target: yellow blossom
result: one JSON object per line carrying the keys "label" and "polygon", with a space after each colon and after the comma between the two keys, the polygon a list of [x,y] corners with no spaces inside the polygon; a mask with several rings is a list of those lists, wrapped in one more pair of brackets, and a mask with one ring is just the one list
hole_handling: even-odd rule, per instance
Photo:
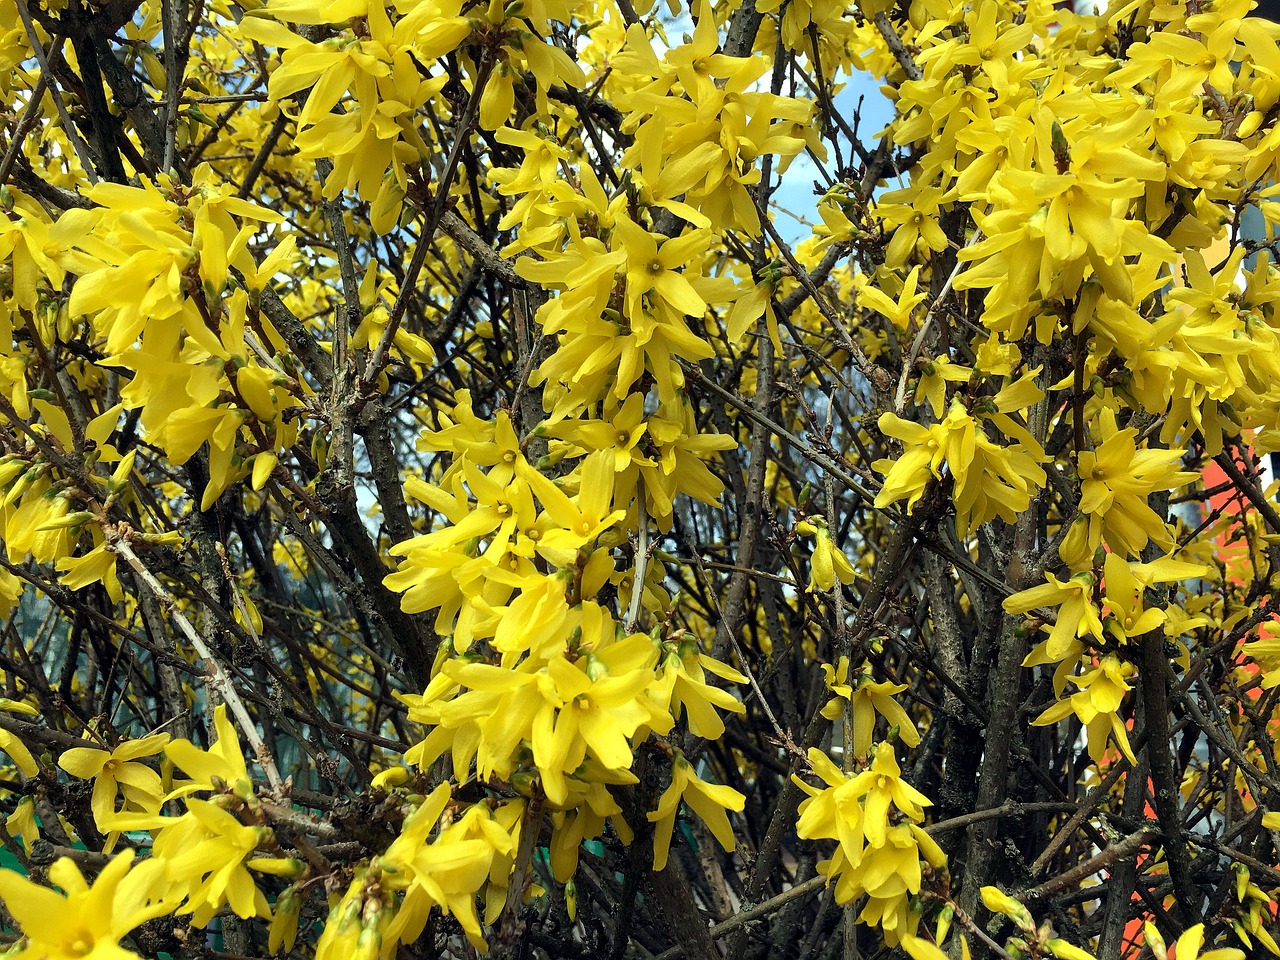
{"label": "yellow blossom", "polygon": [[49,881],[66,891],[62,895],[8,870],[0,870],[0,898],[21,927],[27,943],[15,956],[28,960],[120,960],[137,955],[118,942],[145,921],[169,912],[173,905],[161,897],[163,865],[151,860],[132,868],[133,851],[124,851],[114,857],[90,886],[72,860],[62,857],[48,869]]}
{"label": "yellow blossom", "polygon": [[656,808],[647,814],[648,819],[655,823],[653,869],[659,871],[665,868],[677,809],[682,800],[701,818],[723,848],[732,853],[737,843],[725,810],[741,811],[745,803],[744,795],[728,786],[707,783],[700,778],[692,764],[677,750],[673,760],[671,783],[659,798]]}
{"label": "yellow blossom", "polygon": [[219,780],[226,787],[251,784],[245,761],[235,729],[227,715],[226,706],[220,703],[214,710],[214,723],[217,739],[206,752],[185,739],[171,740],[164,748],[166,755],[182,770],[193,779],[177,785],[170,797],[184,796],[197,791],[210,791],[215,789],[215,780]]}
{"label": "yellow blossom", "polygon": [[1107,654],[1098,664],[1071,680],[1080,690],[1069,698],[1059,701],[1044,711],[1031,723],[1035,726],[1046,726],[1056,723],[1073,712],[1085,726],[1088,736],[1088,749],[1090,757],[1096,762],[1102,758],[1108,735],[1113,734],[1121,750],[1131,763],[1136,763],[1128,738],[1124,722],[1117,713],[1126,693],[1132,688],[1125,680],[1134,673],[1132,666],[1119,660],[1114,654]]}
{"label": "yellow blossom", "polygon": [[849,680],[849,661],[842,656],[836,668],[823,664],[828,689],[835,695],[823,708],[822,715],[833,721],[843,715],[846,709],[842,701],[851,701],[854,755],[861,758],[869,755],[873,741],[876,714],[883,716],[891,727],[896,727],[901,740],[909,746],[917,746],[921,740],[915,724],[893,696],[907,690],[907,685],[873,681],[869,663],[865,663],[851,684]]}
{"label": "yellow blossom", "polygon": [[129,809],[156,813],[164,799],[164,792],[160,776],[150,767],[137,761],[160,753],[170,741],[169,735],[163,733],[123,742],[110,752],[91,748],[72,748],[61,753],[58,764],[63,770],[80,779],[94,781],[91,808],[98,828],[105,831],[114,829],[109,825],[115,813],[115,801],[118,793],[123,792]]}

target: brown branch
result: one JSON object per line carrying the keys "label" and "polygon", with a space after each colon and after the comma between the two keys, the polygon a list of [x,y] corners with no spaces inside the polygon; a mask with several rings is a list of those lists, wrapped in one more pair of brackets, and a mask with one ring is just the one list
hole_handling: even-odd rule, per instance
{"label": "brown branch", "polygon": [[[818,876],[791,887],[787,890],[746,910],[741,911],[733,917],[710,928],[709,933],[712,940],[721,937],[766,916],[770,915],[795,900],[809,896],[825,886],[828,882],[826,877]],[[685,955],[687,947],[683,945],[677,945],[657,955],[653,960],[674,960]]]}
{"label": "brown branch", "polygon": [[1144,828],[1107,847],[1094,856],[1035,887],[1018,894],[1019,899],[1034,900],[1050,897],[1056,894],[1073,888],[1095,873],[1135,856],[1140,849],[1160,834],[1158,830]]}

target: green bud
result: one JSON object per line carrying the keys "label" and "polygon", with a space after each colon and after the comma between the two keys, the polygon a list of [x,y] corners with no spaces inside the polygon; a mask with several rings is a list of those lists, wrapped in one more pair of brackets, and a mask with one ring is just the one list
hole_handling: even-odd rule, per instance
{"label": "green bud", "polygon": [[953,918],[954,908],[949,902],[942,909],[939,913],[935,938],[936,942],[940,944],[945,941],[947,935]]}
{"label": "green bud", "polygon": [[509,784],[516,793],[525,797],[530,797],[532,794],[532,787],[534,778],[532,774],[526,771],[519,770],[513,773],[508,780]]}
{"label": "green bud", "polygon": [[1060,124],[1055,119],[1051,129],[1051,145],[1056,165],[1059,173],[1064,173],[1069,169],[1070,161],[1070,148]]}

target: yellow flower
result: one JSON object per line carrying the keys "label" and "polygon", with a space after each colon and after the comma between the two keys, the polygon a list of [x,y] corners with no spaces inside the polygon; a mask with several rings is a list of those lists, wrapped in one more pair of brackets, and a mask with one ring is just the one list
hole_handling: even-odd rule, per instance
{"label": "yellow flower", "polygon": [[892,237],[885,251],[885,266],[890,269],[902,266],[918,250],[937,252],[947,249],[948,241],[938,222],[939,209],[944,193],[937,187],[912,187],[885,193],[874,208],[873,214],[883,220],[887,228],[892,228]]}
{"label": "yellow flower", "polygon": [[1280,630],[1267,622],[1259,626],[1259,638],[1242,646],[1244,654],[1254,660],[1259,666],[1263,689],[1270,689],[1280,685]]}
{"label": "yellow flower", "polygon": [[[17,735],[0,727],[0,749],[9,755],[23,775],[33,778],[39,771],[39,767],[27,746]],[[39,711],[32,705],[0,697],[0,710],[19,713],[30,716],[39,716]]]}
{"label": "yellow flower", "polygon": [[1168,637],[1176,637],[1193,625],[1181,623],[1186,614],[1171,606],[1167,610],[1144,606],[1144,593],[1159,583],[1174,583],[1207,576],[1211,571],[1202,565],[1165,557],[1146,563],[1127,562],[1119,554],[1107,554],[1104,566],[1105,584],[1104,604],[1108,614],[1103,626],[1119,641],[1123,642],[1163,626]]}
{"label": "yellow flower", "polygon": [[674,719],[686,715],[690,733],[711,740],[719,739],[726,727],[715,708],[745,715],[746,706],[728,691],[712,686],[705,674],[710,673],[732,683],[745,684],[748,678],[728,665],[699,652],[696,639],[685,639],[670,649],[662,659],[659,673],[646,692],[662,712],[669,712]]}
{"label": "yellow flower", "polygon": [[923,398],[927,399],[935,417],[941,417],[945,403],[946,383],[951,382],[963,383],[969,380],[973,371],[969,368],[959,364],[954,364],[944,355],[940,355],[923,367],[914,399],[918,405]]}
{"label": "yellow flower", "polygon": [[1145,607],[1143,600],[1143,588],[1137,581],[1129,565],[1120,554],[1110,553],[1106,558],[1104,569],[1105,579],[1105,589],[1104,604],[1109,615],[1104,623],[1109,632],[1121,642],[1138,637],[1162,626],[1166,618],[1164,612],[1157,607]]}
{"label": "yellow flower", "polygon": [[276,898],[268,933],[268,953],[273,956],[279,954],[282,950],[287,953],[292,951],[297,937],[300,912],[303,898],[298,895],[295,887],[289,886]]}
{"label": "yellow flower", "polygon": [[1024,590],[1003,600],[1003,610],[1010,615],[1024,614],[1040,607],[1058,607],[1057,617],[1043,652],[1045,659],[1040,661],[1035,652],[1024,661],[1024,667],[1043,662],[1059,662],[1083,649],[1077,641],[1081,637],[1090,636],[1099,641],[1104,639],[1102,625],[1098,610],[1093,603],[1094,576],[1088,572],[1078,574],[1063,582],[1051,573],[1046,574],[1047,583]]}
{"label": "yellow flower", "polygon": [[15,195],[10,216],[0,217],[0,260],[9,260],[12,265],[12,292],[15,305],[27,310],[35,310],[38,304],[38,282],[45,277],[54,289],[61,287],[66,272],[50,254],[58,249],[57,231],[40,205],[13,191]]}
{"label": "yellow flower", "polygon": [[[1245,960],[1245,953],[1237,948],[1222,948],[1201,952],[1204,942],[1204,924],[1200,923],[1186,929],[1179,937],[1175,945],[1174,957],[1178,960]],[[1163,938],[1154,924],[1149,920],[1144,923],[1144,940],[1151,950],[1156,960],[1169,960],[1169,953]]]}
{"label": "yellow flower", "polygon": [[998,887],[992,886],[983,886],[980,892],[984,904],[991,912],[1002,914],[1014,920],[1018,927],[1029,933],[1034,932],[1035,928],[1034,921],[1024,904],[1000,891]]}
{"label": "yellow flower", "polygon": [[1176,469],[1184,452],[1177,450],[1136,450],[1137,429],[1118,430],[1113,409],[1107,408],[1102,413],[1098,427],[1101,443],[1096,451],[1082,451],[1078,458],[1078,470],[1081,481],[1080,511],[1090,516],[1090,551],[1103,540],[1117,552],[1136,556],[1151,539],[1164,546],[1172,543],[1165,524],[1146,502],[1152,493],[1177,487],[1196,479],[1198,475]]}
{"label": "yellow flower", "polygon": [[214,713],[214,723],[218,738],[208,751],[201,750],[186,739],[172,740],[165,748],[165,753],[184,772],[191,776],[193,780],[178,785],[168,798],[181,797],[199,791],[212,791],[216,789],[215,779],[220,780],[224,789],[239,784],[251,785],[244,758],[235,729],[227,716],[225,705],[219,704]]}
{"label": "yellow flower", "polygon": [[[63,557],[57,560],[55,568],[64,575],[60,579],[63,585],[72,590],[77,590],[94,583],[102,583],[113,603],[123,599],[123,591],[116,572],[117,555],[109,550],[104,542],[100,542],[88,552],[79,558]],[[93,532],[93,539],[102,541],[101,532]]]}
{"label": "yellow flower", "polygon": [[74,862],[64,856],[48,869],[49,880],[66,891],[64,895],[32,882],[12,871],[0,869],[0,896],[27,938],[27,946],[16,955],[24,960],[123,960],[137,955],[119,945],[119,940],[144,922],[168,912],[172,906],[155,895],[162,887],[162,865],[157,861],[147,861],[130,870],[134,852],[126,850],[113,858],[90,887]]}
{"label": "yellow flower", "polygon": [[690,496],[719,508],[718,498],[724,488],[723,482],[711,472],[704,461],[714,458],[715,452],[737,448],[734,437],[713,433],[699,433],[692,408],[687,404],[680,404],[678,409],[665,408],[647,421],[649,436],[657,449],[656,462],[641,463],[640,472],[651,518],[663,530],[668,529],[671,521],[673,505],[680,495]]}
{"label": "yellow flower", "polygon": [[33,797],[24,797],[16,806],[13,813],[8,816],[5,821],[5,826],[10,836],[16,836],[20,837],[24,850],[29,854],[35,841],[40,839],[39,824],[35,815],[35,803]]}
{"label": "yellow flower", "polygon": [[608,419],[573,421],[544,431],[548,436],[573,437],[588,451],[610,451],[614,457],[613,470],[619,474],[627,472],[634,466],[653,466],[653,461],[645,456],[641,444],[648,430],[648,423],[644,411],[645,396],[641,393],[632,393]]}
{"label": "yellow flower", "polygon": [[731,852],[735,849],[736,841],[725,810],[742,811],[745,804],[745,796],[731,787],[708,783],[699,778],[692,764],[677,749],[673,758],[671,783],[661,796],[655,809],[647,814],[647,818],[655,824],[653,870],[660,871],[666,867],[672,833],[679,804],[681,799],[698,814],[724,849]]}
{"label": "yellow flower", "polygon": [[710,231],[694,229],[678,237],[663,240],[660,246],[657,237],[625,216],[617,221],[614,235],[625,253],[626,271],[626,297],[627,315],[635,320],[641,316],[645,297],[652,309],[659,301],[680,316],[702,317],[707,304],[694,290],[679,268],[699,260],[710,242]]}
{"label": "yellow flower", "polygon": [[818,211],[824,222],[814,227],[814,236],[819,238],[813,248],[815,253],[835,243],[848,243],[858,239],[864,234],[848,216],[849,205],[840,194],[828,193],[818,207]]}
{"label": "yellow flower", "polygon": [[583,840],[597,837],[603,832],[606,820],[610,820],[623,844],[629,844],[633,838],[633,832],[623,817],[621,808],[609,791],[609,785],[629,785],[639,781],[628,771],[608,771],[589,759],[582,769],[584,779],[572,781],[570,796],[565,805],[565,810],[552,812],[553,832],[550,848],[550,860],[554,877],[562,883],[571,879],[577,867],[580,847]]}
{"label": "yellow flower", "polygon": [[[907,904],[910,896],[919,892],[922,880],[921,859],[937,869],[946,864],[946,857],[933,839],[917,825],[923,818],[923,808],[931,804],[928,799],[902,780],[892,744],[882,743],[875,749],[870,768],[850,778],[819,750],[811,749],[808,756],[814,773],[826,783],[826,788],[811,786],[797,777],[792,779],[810,796],[800,805],[797,833],[803,839],[831,838],[840,842],[834,857],[817,865],[820,873],[837,880],[835,899],[845,904],[866,893],[870,899],[862,914],[863,921],[878,923],[888,939],[908,931]],[[893,807],[907,822],[895,822],[902,818],[890,814]]]}
{"label": "yellow flower", "polygon": [[836,548],[823,518],[815,517],[797,524],[796,529],[798,533],[814,535],[815,544],[811,558],[810,580],[807,588],[810,593],[816,590],[824,592],[831,591],[837,580],[842,584],[851,584],[856,578],[856,573],[843,551]]}
{"label": "yellow flower", "polygon": [[357,867],[344,895],[331,907],[315,947],[315,960],[376,960],[386,937],[386,924],[391,911],[387,902],[390,898],[383,886],[386,877],[379,862],[375,860],[370,863]]}
{"label": "yellow flower", "polygon": [[934,944],[927,941],[911,935],[902,936],[899,944],[912,960],[948,960],[948,954]]}
{"label": "yellow flower", "polygon": [[1088,752],[1094,763],[1101,759],[1105,750],[1108,734],[1114,734],[1116,741],[1126,758],[1136,764],[1129,742],[1125,725],[1117,713],[1126,693],[1132,688],[1125,680],[1133,674],[1133,666],[1108,653],[1095,667],[1072,679],[1080,691],[1052,705],[1031,723],[1035,726],[1053,725],[1073,712],[1085,726],[1088,737]]}
{"label": "yellow flower", "polygon": [[521,465],[520,475],[560,529],[550,529],[542,536],[538,546],[539,553],[559,566],[571,566],[578,550],[625,517],[625,510],[610,510],[614,499],[616,456],[608,450],[590,454],[579,466],[579,486],[575,503],[554,483],[538,470],[526,464]]}
{"label": "yellow flower", "polygon": [[1044,484],[1047,477],[1038,462],[1044,455],[1029,434],[1012,447],[1003,447],[991,441],[959,399],[954,399],[944,420],[926,427],[885,412],[878,421],[882,432],[903,441],[903,455],[896,461],[882,459],[873,464],[876,470],[887,471],[883,486],[874,503],[881,508],[906,497],[908,513],[923,494],[930,477],[942,479],[944,464],[953,481],[952,496],[956,511],[957,532],[967,537],[974,527],[997,516],[1011,523],[1029,506],[1032,493]]}
{"label": "yellow flower", "polygon": [[259,846],[271,838],[270,828],[244,825],[236,817],[213,802],[189,798],[185,801],[189,812],[182,817],[170,819],[157,836],[153,845],[153,857],[164,866],[167,881],[185,893],[186,901],[178,913],[193,913],[192,923],[204,928],[222,906],[227,905],[241,918],[271,915],[264,896],[255,884],[245,862]]}
{"label": "yellow flower", "polygon": [[[903,282],[896,301],[870,282],[865,282],[857,286],[855,296],[859,306],[880,313],[900,331],[909,329],[914,311],[928,296],[928,288],[917,292],[917,286],[920,270],[918,266],[912,269]],[[935,415],[941,416],[941,409],[935,409]]]}
{"label": "yellow flower", "polygon": [[[432,841],[427,841],[450,797],[450,785],[442,783],[408,819],[379,864],[380,886],[405,892],[395,917],[369,908],[361,893],[380,890],[366,881],[352,886],[331,913],[323,939],[328,943],[330,930],[347,936],[348,950],[336,949],[325,954],[336,959],[351,956],[349,946],[357,943],[360,926],[376,929],[383,944],[414,941],[420,935],[433,905],[453,915],[477,950],[487,951],[476,907],[477,893],[496,876],[505,881],[511,870],[511,859],[518,843],[524,805],[522,801],[508,802],[492,813],[485,803],[468,808]],[[505,882],[494,887],[505,892]]]}
{"label": "yellow flower", "polygon": [[876,746],[870,769],[854,776],[849,788],[853,794],[864,798],[865,823],[864,830],[868,842],[874,846],[884,842],[888,826],[890,805],[914,821],[923,820],[923,807],[933,805],[929,799],[901,779],[901,770],[897,762],[893,746],[887,742]]}
{"label": "yellow flower", "polygon": [[657,652],[650,638],[640,633],[600,648],[596,643],[586,656],[572,662],[558,653],[546,661],[527,658],[514,668],[451,659],[441,668],[441,676],[469,690],[438,706],[440,725],[452,729],[473,721],[479,725],[479,737],[470,737],[470,755],[455,750],[455,766],[461,759],[463,769],[475,755],[480,775],[510,776],[521,741],[528,741],[549,803],[563,806],[569,794],[568,774],[573,774],[590,754],[609,770],[628,770],[633,758],[629,739],[642,725],[664,734],[674,722],[641,693],[652,681]]}
{"label": "yellow flower", "polygon": [[847,657],[842,657],[834,670],[828,663],[823,665],[827,686],[836,696],[823,707],[821,715],[834,721],[845,712],[842,700],[852,700],[853,747],[854,757],[865,757],[870,753],[874,733],[876,712],[884,717],[891,727],[897,727],[900,739],[909,746],[919,746],[920,736],[915,724],[893,696],[907,689],[907,685],[873,681],[869,662],[864,663],[852,686],[848,683],[849,663]]}
{"label": "yellow flower", "polygon": [[1059,938],[1050,938],[1045,944],[1057,960],[1098,960],[1094,955],[1085,950]]}
{"label": "yellow flower", "polygon": [[161,753],[170,739],[166,732],[124,742],[110,752],[92,748],[74,748],[64,751],[57,764],[69,774],[83,780],[94,780],[91,807],[97,827],[105,832],[113,829],[110,823],[115,813],[115,801],[118,793],[123,791],[127,809],[156,813],[165,799],[161,779],[155,771],[137,760]]}
{"label": "yellow flower", "polygon": [[[858,868],[856,883],[865,890],[869,900],[860,917],[864,923],[880,925],[888,940],[903,925],[902,908],[908,906],[910,897],[919,892],[923,878],[921,860],[936,868],[945,864],[945,856],[924,830],[912,823],[897,823],[887,829],[882,844],[868,845]],[[837,888],[837,894],[852,878],[847,874],[842,876]]]}
{"label": "yellow flower", "polygon": [[881,459],[872,465],[875,469],[886,473],[883,485],[875,500],[875,507],[881,508],[903,499],[907,499],[907,512],[911,512],[930,480],[941,475],[941,465],[947,454],[931,429],[903,419],[892,413],[884,413],[879,420],[880,430],[887,435],[903,442],[903,455],[896,460]]}

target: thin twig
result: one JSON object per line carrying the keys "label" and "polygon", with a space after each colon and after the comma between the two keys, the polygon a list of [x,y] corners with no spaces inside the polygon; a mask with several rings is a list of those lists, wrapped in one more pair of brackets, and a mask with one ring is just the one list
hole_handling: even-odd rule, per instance
{"label": "thin twig", "polygon": [[638,541],[632,587],[632,594],[629,603],[625,628],[628,634],[635,632],[641,609],[641,603],[647,571],[649,548],[649,520],[646,507],[643,480],[637,487],[637,509]]}
{"label": "thin twig", "polygon": [[283,782],[269,749],[259,734],[230,677],[199,634],[178,607],[176,602],[135,553],[129,541],[132,531],[124,524],[103,524],[103,530],[107,548],[124,558],[136,575],[151,591],[158,601],[170,614],[174,621],[208,667],[210,684],[226,702],[264,771],[273,790],[277,796],[283,795]]}
{"label": "thin twig", "polygon": [[[50,83],[49,90],[55,102],[62,125],[84,170],[86,177],[92,185],[98,183],[99,179],[87,149],[71,119],[61,94],[56,84]],[[34,54],[43,76],[52,76],[51,71],[45,51],[40,41],[25,0],[16,0],[17,7]]]}
{"label": "thin twig", "polygon": [[888,385],[883,382],[887,377],[887,372],[875,366],[856,342],[848,329],[821,294],[810,275],[796,259],[789,246],[772,224],[767,208],[757,205],[761,223],[795,276],[806,289],[823,316],[839,334],[840,345],[848,352],[859,372],[873,388],[879,390]]}
{"label": "thin twig", "polygon": [[1128,859],[1149,842],[1159,835],[1159,831],[1151,828],[1144,828],[1107,847],[1089,859],[1037,886],[1019,894],[1019,899],[1034,900],[1050,896],[1073,888],[1090,876],[1120,861]]}
{"label": "thin twig", "polygon": [[[904,358],[895,401],[895,410],[899,415],[903,412],[908,381],[919,353],[923,346],[924,340],[964,264],[958,258],[956,263],[927,313],[912,343],[908,356]],[[971,247],[979,241],[982,236],[982,230],[976,230],[966,243],[965,248]]]}
{"label": "thin twig", "polygon": [[483,92],[495,63],[495,54],[490,50],[481,61],[469,99],[455,128],[455,140],[445,163],[430,211],[424,221],[412,258],[402,281],[400,290],[377,345],[369,360],[357,395],[364,395],[376,382],[386,355],[416,290],[416,282],[448,204],[450,189],[460,167],[459,159],[470,135],[471,127],[477,113]]}
{"label": "thin twig", "polygon": [[909,80],[916,81],[923,79],[923,72],[910,53],[884,10],[874,16],[874,22],[890,50],[906,74]]}
{"label": "thin twig", "polygon": [[[820,889],[828,883],[828,878],[824,876],[817,876],[796,885],[781,893],[712,927],[709,932],[713,939],[721,937],[755,920],[775,912],[795,899],[806,896]],[[682,945],[677,945],[657,955],[653,960],[674,960],[685,955],[686,947]]]}
{"label": "thin twig", "polygon": [[[0,185],[7,182],[28,129],[38,114],[39,106],[47,86],[47,78],[42,70],[21,117],[13,132],[12,137],[3,159],[0,163]],[[58,37],[55,41],[55,49],[61,46],[64,38]]]}

